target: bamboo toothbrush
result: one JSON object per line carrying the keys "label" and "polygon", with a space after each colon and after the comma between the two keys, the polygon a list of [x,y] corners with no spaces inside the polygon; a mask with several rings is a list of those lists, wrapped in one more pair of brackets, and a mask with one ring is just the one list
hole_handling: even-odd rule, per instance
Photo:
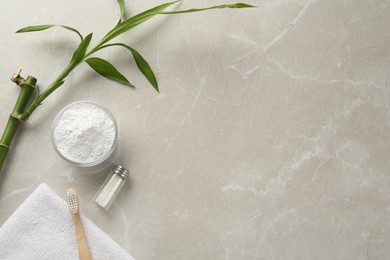
{"label": "bamboo toothbrush", "polygon": [[77,238],[78,246],[78,251],[80,260],[91,260],[91,257],[88,246],[83,227],[80,215],[79,202],[75,189],[71,188],[70,187],[67,191],[67,200],[70,212],[71,212],[72,218],[75,226]]}

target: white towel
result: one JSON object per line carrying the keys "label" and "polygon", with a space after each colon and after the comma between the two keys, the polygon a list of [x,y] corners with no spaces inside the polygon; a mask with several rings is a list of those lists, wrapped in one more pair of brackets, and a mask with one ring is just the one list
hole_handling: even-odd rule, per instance
{"label": "white towel", "polygon": [[[66,202],[62,199],[45,184],[41,184],[22,204],[3,225],[0,229],[0,259],[3,260],[13,259],[18,260],[63,260],[75,260],[79,259],[75,230]],[[90,221],[87,217],[82,216],[85,231],[93,260],[111,260],[134,259],[107,235]]]}

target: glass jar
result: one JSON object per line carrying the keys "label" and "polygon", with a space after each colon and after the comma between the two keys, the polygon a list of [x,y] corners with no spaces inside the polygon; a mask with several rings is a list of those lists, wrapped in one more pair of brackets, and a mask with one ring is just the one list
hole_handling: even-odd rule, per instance
{"label": "glass jar", "polygon": [[127,169],[120,165],[116,165],[110,172],[106,178],[102,186],[94,197],[94,202],[99,206],[105,209],[109,209],[115,199],[119,193],[128,177],[130,173]]}
{"label": "glass jar", "polygon": [[70,104],[63,108],[54,119],[51,132],[52,140],[52,144],[56,152],[66,161],[72,164],[83,167],[88,167],[95,166],[101,163],[111,156],[117,144],[118,134],[118,128],[114,117],[110,111],[95,102],[87,101],[79,101]]}

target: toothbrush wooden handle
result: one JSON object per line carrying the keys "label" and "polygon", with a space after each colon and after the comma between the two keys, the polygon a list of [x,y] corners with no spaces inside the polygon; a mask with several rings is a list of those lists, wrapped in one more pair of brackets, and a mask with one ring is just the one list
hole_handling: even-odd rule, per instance
{"label": "toothbrush wooden handle", "polygon": [[87,242],[83,227],[80,216],[79,214],[72,214],[72,217],[75,225],[76,233],[77,237],[78,247],[79,256],[80,260],[90,260],[92,259],[90,253]]}

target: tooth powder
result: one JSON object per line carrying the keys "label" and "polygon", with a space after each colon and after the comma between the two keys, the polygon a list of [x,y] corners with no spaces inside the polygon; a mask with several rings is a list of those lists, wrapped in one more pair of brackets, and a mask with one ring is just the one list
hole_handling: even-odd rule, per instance
{"label": "tooth powder", "polygon": [[102,161],[107,158],[111,154],[116,142],[116,124],[112,115],[107,111],[98,105],[92,102],[76,102],[64,108],[57,117],[53,126],[53,140],[54,146],[59,154],[66,160],[76,164],[91,164]]}

